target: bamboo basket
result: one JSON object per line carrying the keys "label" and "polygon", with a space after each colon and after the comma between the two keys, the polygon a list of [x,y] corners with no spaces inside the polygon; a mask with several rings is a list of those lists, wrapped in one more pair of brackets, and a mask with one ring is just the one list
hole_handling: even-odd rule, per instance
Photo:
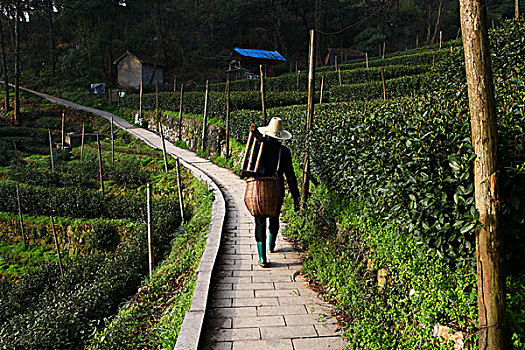
{"label": "bamboo basket", "polygon": [[244,200],[247,207],[251,215],[257,217],[274,217],[279,215],[283,202],[283,190],[279,177],[262,177],[260,178],[248,180]]}

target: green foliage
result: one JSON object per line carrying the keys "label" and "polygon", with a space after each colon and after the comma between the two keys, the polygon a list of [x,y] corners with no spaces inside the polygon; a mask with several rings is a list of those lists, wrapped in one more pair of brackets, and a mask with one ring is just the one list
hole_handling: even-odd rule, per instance
{"label": "green foliage", "polygon": [[87,240],[87,251],[93,251],[110,252],[114,250],[118,244],[120,240],[119,234],[115,227],[104,223],[100,223],[92,226],[92,231]]}
{"label": "green foliage", "polygon": [[470,341],[475,341],[477,309],[476,274],[468,265],[451,268],[447,261],[428,250],[422,249],[414,238],[399,231],[385,226],[384,221],[367,213],[357,197],[345,198],[329,194],[326,187],[317,187],[308,201],[306,211],[303,216],[296,215],[289,209],[287,215],[289,222],[285,233],[290,237],[297,240],[306,251],[306,257],[301,271],[327,286],[327,298],[337,300],[336,305],[344,315],[345,331],[344,336],[353,347],[360,349],[449,349],[451,344],[442,344],[432,335],[434,324],[440,323],[466,333]]}

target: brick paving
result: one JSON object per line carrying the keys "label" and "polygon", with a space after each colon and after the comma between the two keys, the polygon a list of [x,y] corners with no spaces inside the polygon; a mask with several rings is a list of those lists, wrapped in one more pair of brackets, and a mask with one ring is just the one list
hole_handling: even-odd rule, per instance
{"label": "brick paving", "polygon": [[[307,284],[300,274],[301,262],[299,253],[279,234],[276,246],[276,252],[268,255],[269,267],[263,269],[257,265],[257,252],[255,240],[253,219],[244,205],[245,182],[228,170],[221,168],[197,156],[192,152],[175,147],[166,141],[167,152],[205,173],[218,185],[224,196],[226,203],[226,213],[219,253],[213,270],[210,289],[207,282],[201,291],[195,293],[192,311],[196,304],[205,304],[198,311],[202,315],[192,318],[201,319],[204,313],[204,324],[200,334],[194,335],[196,339],[200,338],[199,349],[207,350],[222,349],[233,350],[284,349],[301,350],[342,349],[346,346],[340,335],[336,320],[331,316],[333,309],[317,297],[316,293],[307,288]],[[143,140],[151,146],[161,149],[160,137],[149,131],[135,127],[120,117],[113,116],[115,123],[128,132]],[[51,96],[29,91],[49,100],[74,108],[83,109],[108,119],[112,117],[110,113],[80,106]],[[188,323],[196,326],[188,331],[198,333],[203,320],[192,323],[189,319]],[[185,346],[179,348],[191,348]]]}

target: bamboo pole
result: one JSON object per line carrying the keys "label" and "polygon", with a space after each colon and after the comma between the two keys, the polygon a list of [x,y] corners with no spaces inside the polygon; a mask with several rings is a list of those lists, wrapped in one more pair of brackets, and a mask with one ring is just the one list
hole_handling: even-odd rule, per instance
{"label": "bamboo pole", "polygon": [[297,87],[297,92],[300,92],[300,79],[301,71],[299,70],[297,70],[297,85],[296,83]]}
{"label": "bamboo pole", "polygon": [[177,183],[178,191],[179,203],[181,219],[182,222],[185,222],[184,211],[184,206],[183,197],[182,186],[180,168],[180,161],[178,157],[176,159],[176,163]]}
{"label": "bamboo pole", "polygon": [[202,148],[202,152],[205,152],[206,148],[207,128],[207,115],[208,115],[207,111],[208,107],[209,87],[209,82],[210,81],[206,80],[206,84],[205,99],[204,103],[203,120],[203,125],[201,139]]}
{"label": "bamboo pole", "polygon": [[148,252],[148,261],[149,273],[150,279],[154,268],[154,260],[152,244],[153,244],[153,236],[152,213],[152,201],[151,184],[147,183],[147,230]]}
{"label": "bamboo pole", "polygon": [[419,37],[420,36],[416,35],[416,48],[419,48]]}
{"label": "bamboo pole", "polygon": [[56,232],[56,230],[53,218],[51,215],[50,218],[54,240],[56,248],[59,266],[61,277],[63,277],[63,268],[61,254],[58,239]]}
{"label": "bamboo pole", "polygon": [[230,135],[229,131],[230,127],[229,125],[230,113],[230,83],[229,79],[226,83],[227,94],[226,115],[226,144],[225,159],[229,159],[230,154],[229,153],[229,139]]}
{"label": "bamboo pole", "polygon": [[497,143],[498,134],[497,129],[498,125],[494,91],[491,58],[488,36],[488,24],[485,0],[460,0],[460,15],[468,93],[473,150],[476,157],[474,161],[474,176],[475,206],[478,213],[480,225],[475,228],[476,240],[476,256],[477,266],[479,349],[503,350],[508,348],[506,339],[505,278],[502,266],[503,255],[503,239],[500,224],[500,207],[501,203],[498,186]]}
{"label": "bamboo pole", "polygon": [[519,19],[520,15],[519,2],[519,0],[515,0],[515,19]]}
{"label": "bamboo pole", "polygon": [[65,148],[65,125],[64,127],[65,121],[65,116],[64,112],[62,112],[61,125],[61,149],[64,150]]}
{"label": "bamboo pole", "polygon": [[81,148],[80,159],[83,160],[84,149],[85,135],[85,124],[83,121],[82,125],[82,129],[81,144]]}
{"label": "bamboo pole", "polygon": [[337,72],[339,68],[338,67],[338,57],[339,56],[335,55],[335,64],[334,68],[336,72]]}
{"label": "bamboo pole", "polygon": [[115,153],[114,136],[114,132],[113,128],[114,122],[114,118],[112,114],[111,118],[111,122],[110,120],[111,125],[110,127],[111,137],[112,155],[112,164],[114,167],[115,159]]}
{"label": "bamboo pole", "polygon": [[48,128],[49,139],[50,155],[51,166],[51,170],[54,170],[54,163],[53,154],[53,150],[52,137],[51,132]]}
{"label": "bamboo pole", "polygon": [[181,84],[180,95],[180,99],[179,118],[179,130],[178,141],[182,141],[182,120],[183,102],[183,94],[184,84]]}
{"label": "bamboo pole", "polygon": [[[308,131],[312,127],[314,114],[315,77],[315,30],[311,30],[310,33],[309,58],[308,92],[307,119],[306,127]],[[309,143],[306,137],[305,143],[304,166],[301,198],[301,214],[306,207],[306,203],[309,193],[309,179],[308,174],[310,166],[309,164],[308,149]]]}
{"label": "bamboo pole", "polygon": [[265,105],[265,91],[263,66],[261,64],[260,67],[260,91],[261,95],[262,113],[262,121],[263,125],[266,125],[267,124],[266,119],[267,121],[267,117]]}
{"label": "bamboo pole", "polygon": [[102,156],[101,151],[100,136],[98,132],[97,133],[97,137],[98,153],[99,173],[100,187],[102,194],[103,196],[105,191],[104,187],[103,174]]}
{"label": "bamboo pole", "polygon": [[163,124],[160,122],[159,121],[161,139],[162,145],[163,155],[164,167],[164,171],[167,173],[169,170],[167,156],[167,152],[166,147],[164,134],[163,129]]}
{"label": "bamboo pole", "polygon": [[338,70],[339,86],[343,85],[342,84],[342,78],[341,71],[339,68]]}
{"label": "bamboo pole", "polygon": [[22,213],[20,193],[20,187],[18,181],[16,183],[16,192],[18,208],[20,225],[22,238],[23,239],[24,249],[26,249],[27,245],[24,227],[23,215]]}
{"label": "bamboo pole", "polygon": [[385,56],[386,48],[386,42],[384,42],[383,45],[382,59],[384,60]]}
{"label": "bamboo pole", "polygon": [[320,98],[320,104],[324,103],[323,102],[324,85],[325,76],[324,75],[321,77],[321,81]]}
{"label": "bamboo pole", "polygon": [[443,41],[442,42],[443,35],[442,37],[443,32],[441,31],[440,30],[439,39],[440,41],[439,48],[442,49],[442,45]]}
{"label": "bamboo pole", "polygon": [[366,61],[366,66],[367,70],[369,67],[369,63],[368,54],[366,51],[365,55]]}
{"label": "bamboo pole", "polygon": [[381,77],[382,81],[383,95],[384,100],[386,100],[386,84],[384,74],[384,67],[381,67]]}

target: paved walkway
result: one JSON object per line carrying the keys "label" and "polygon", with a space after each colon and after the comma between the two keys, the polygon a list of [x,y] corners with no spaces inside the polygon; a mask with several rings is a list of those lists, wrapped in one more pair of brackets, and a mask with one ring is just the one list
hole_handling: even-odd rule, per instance
{"label": "paved walkway", "polygon": [[[338,333],[338,327],[335,319],[331,316],[332,308],[320,300],[314,292],[307,288],[307,284],[299,273],[302,264],[297,251],[279,234],[276,246],[276,253],[268,255],[270,267],[263,269],[257,265],[257,253],[253,228],[253,219],[244,205],[245,182],[230,171],[217,166],[187,150],[178,148],[166,141],[167,152],[205,173],[218,185],[226,200],[226,214],[219,253],[213,269],[213,275],[210,288],[204,288],[205,294],[210,289],[210,294],[204,296],[204,326],[196,339],[200,338],[199,349],[247,349],[251,350],[266,349],[301,350],[342,349],[345,345]],[[116,124],[155,148],[161,148],[161,140],[159,136],[147,130],[135,127],[123,119],[107,112],[85,107],[60,99],[28,90],[48,100],[74,108],[82,109],[108,119],[114,118]],[[196,291],[194,299],[200,297]]]}

